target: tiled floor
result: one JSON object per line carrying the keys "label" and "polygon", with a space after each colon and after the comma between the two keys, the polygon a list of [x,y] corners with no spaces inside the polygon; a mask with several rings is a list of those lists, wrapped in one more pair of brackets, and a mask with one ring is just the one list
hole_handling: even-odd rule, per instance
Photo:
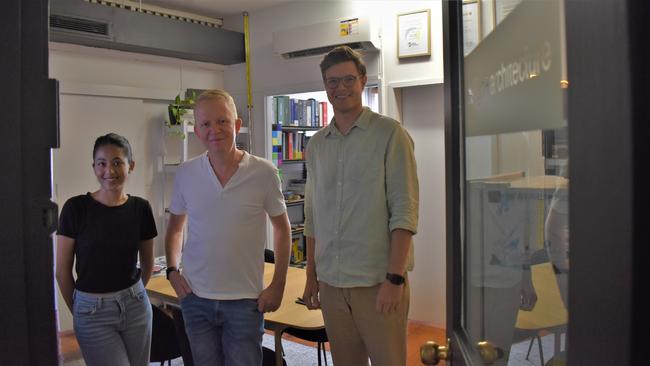
{"label": "tiled floor", "polygon": [[[420,360],[420,346],[427,341],[434,341],[440,345],[444,345],[446,341],[445,329],[436,328],[428,324],[419,322],[413,322],[409,322],[407,344],[407,366],[421,366],[422,364]],[[445,365],[444,361],[440,361],[439,365]]]}
{"label": "tiled floor", "polygon": [[[429,340],[433,340],[439,344],[443,344],[445,337],[445,331],[434,327],[425,323],[417,322],[409,322],[408,333],[407,366],[418,366],[422,365],[420,361],[419,349],[422,344]],[[71,332],[60,334],[61,355],[65,366],[80,366],[85,365],[81,359],[81,355],[78,344],[74,336]],[[315,347],[314,343],[304,341],[285,334],[285,338],[289,341],[303,344],[308,346]]]}

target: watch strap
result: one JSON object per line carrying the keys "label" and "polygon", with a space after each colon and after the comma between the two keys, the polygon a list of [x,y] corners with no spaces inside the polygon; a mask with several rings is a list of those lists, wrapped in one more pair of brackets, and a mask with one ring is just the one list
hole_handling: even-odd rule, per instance
{"label": "watch strap", "polygon": [[398,286],[404,284],[405,282],[405,277],[401,275],[394,273],[386,273],[386,278],[391,284],[398,285]]}
{"label": "watch strap", "polygon": [[178,268],[174,266],[171,266],[166,268],[166,279],[169,280],[169,276],[171,272],[177,271],[178,273]]}

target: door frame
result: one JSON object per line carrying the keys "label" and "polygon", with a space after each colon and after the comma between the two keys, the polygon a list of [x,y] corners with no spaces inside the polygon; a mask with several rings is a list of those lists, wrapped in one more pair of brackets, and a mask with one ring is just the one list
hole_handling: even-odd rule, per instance
{"label": "door frame", "polygon": [[462,93],[464,61],[462,42],[462,1],[442,1],[443,31],[444,98],[445,118],[445,185],[447,202],[446,207],[446,228],[447,236],[446,259],[447,277],[446,298],[447,319],[446,324],[448,342],[452,350],[452,365],[472,364],[479,365],[480,359],[474,347],[470,346],[469,337],[461,326],[462,287],[463,269],[462,235],[463,231],[462,221],[463,209],[463,192],[461,188],[464,180],[464,174],[462,168],[465,164],[462,123],[463,117],[463,93]]}
{"label": "door frame", "polygon": [[[610,1],[606,0],[578,1],[566,0],[566,15],[567,67],[569,72],[568,114],[569,122],[569,154],[572,164],[570,175],[570,232],[571,238],[569,288],[569,364],[609,364],[634,365],[646,363],[650,352],[641,342],[648,323],[647,280],[650,276],[650,270],[642,250],[649,241],[648,223],[641,221],[650,204],[648,174],[638,174],[648,168],[649,116],[647,108],[647,89],[649,81],[647,42],[649,34],[647,5],[634,0]],[[598,350],[617,350],[611,353]]]}
{"label": "door frame", "polygon": [[3,296],[0,300],[0,315],[2,330],[0,337],[0,365],[53,365],[58,363],[56,315],[55,308],[52,234],[56,226],[57,216],[56,206],[51,200],[51,169],[50,148],[58,146],[57,99],[56,81],[48,80],[48,0],[11,0],[3,2],[3,11],[0,15],[0,43],[4,54],[0,61],[0,73],[4,82],[0,93],[3,109],[3,141],[0,145],[0,201],[2,205],[0,212],[0,267],[2,271]]}
{"label": "door frame", "polygon": [[[640,254],[650,239],[650,225],[641,219],[650,206],[650,180],[647,173],[650,150],[650,118],[647,106],[650,57],[645,46],[649,37],[650,12],[646,3],[633,0],[599,0],[583,1],[565,0],[565,7],[568,79],[569,156],[572,162],[570,174],[570,229],[571,237],[569,289],[568,365],[605,364],[635,365],[648,361],[650,348],[641,344],[650,318],[647,283],[650,273],[647,257]],[[443,7],[447,221],[447,335],[451,342],[454,366],[482,364],[461,325],[463,207],[463,102],[462,1],[442,1]]]}

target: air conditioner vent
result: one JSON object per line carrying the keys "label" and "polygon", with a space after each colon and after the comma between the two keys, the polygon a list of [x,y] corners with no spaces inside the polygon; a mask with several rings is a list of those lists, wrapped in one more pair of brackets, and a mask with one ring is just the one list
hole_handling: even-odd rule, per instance
{"label": "air conditioner vent", "polygon": [[[283,57],[288,58],[293,58],[310,56],[324,54],[330,51],[338,45],[330,45],[332,46],[327,46],[308,49],[304,50],[289,52],[284,54]],[[344,44],[355,50],[360,50],[364,48],[362,42],[355,42],[351,43]]]}
{"label": "air conditioner vent", "polygon": [[227,65],[244,62],[244,33],[224,29],[216,25],[207,25],[208,19],[200,18],[182,21],[177,21],[182,17],[189,19],[186,14],[155,7],[138,6],[140,2],[124,0],[50,0],[50,41],[55,42],[70,43],[85,46],[113,49],[122,51],[140,53]]}
{"label": "air conditioner vent", "polygon": [[57,15],[50,15],[50,27],[55,29],[75,31],[98,36],[109,36],[109,23],[80,18]]}

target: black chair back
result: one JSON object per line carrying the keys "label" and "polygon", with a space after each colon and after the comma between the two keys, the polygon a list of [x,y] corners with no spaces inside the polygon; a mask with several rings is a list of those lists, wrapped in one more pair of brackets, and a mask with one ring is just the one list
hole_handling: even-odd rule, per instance
{"label": "black chair back", "polygon": [[[262,366],[274,366],[276,365],[275,360],[275,351],[272,350],[266,347],[263,347],[263,359]],[[283,357],[282,361],[284,366],[287,366],[286,362]]]}
{"label": "black chair back", "polygon": [[176,334],[176,329],[174,325],[174,321],[166,313],[156,306],[152,305],[153,316],[152,327],[152,336],[150,358],[150,362],[161,362],[162,366],[166,360],[171,364],[171,360],[180,357],[181,355],[180,349]]}
{"label": "black chair back", "polygon": [[274,263],[274,253],[273,251],[269,249],[265,249],[265,254],[264,259],[266,263]]}
{"label": "black chair back", "polygon": [[325,328],[314,330],[308,330],[290,327],[283,330],[283,332],[304,340],[317,343],[318,366],[321,366],[321,353],[324,360],[325,365],[327,365],[327,357],[325,345],[328,341],[327,333]]}

